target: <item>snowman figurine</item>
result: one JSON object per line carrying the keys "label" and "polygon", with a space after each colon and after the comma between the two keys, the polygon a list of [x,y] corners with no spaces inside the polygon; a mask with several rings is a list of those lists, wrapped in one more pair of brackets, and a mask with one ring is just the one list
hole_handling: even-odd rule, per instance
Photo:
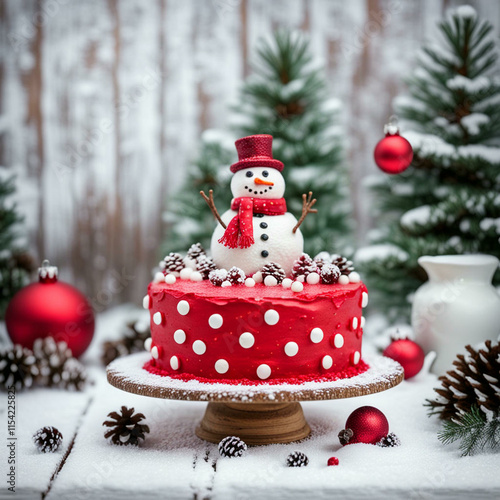
{"label": "snowman figurine", "polygon": [[281,172],[284,167],[282,162],[272,158],[272,135],[261,134],[241,138],[235,142],[239,161],[229,167],[232,173],[231,188],[233,198],[230,209],[220,216],[214,204],[212,189],[208,196],[202,191],[203,196],[219,223],[212,236],[211,249],[213,260],[218,267],[228,269],[234,266],[241,268],[248,276],[260,270],[267,263],[273,262],[279,264],[289,276],[291,272],[294,261],[303,254],[303,237],[299,228],[308,213],[317,212],[312,207],[317,200],[312,198],[312,192],[303,195],[303,206],[301,218],[297,220],[294,215],[286,211],[286,203],[284,198],[285,182]]}

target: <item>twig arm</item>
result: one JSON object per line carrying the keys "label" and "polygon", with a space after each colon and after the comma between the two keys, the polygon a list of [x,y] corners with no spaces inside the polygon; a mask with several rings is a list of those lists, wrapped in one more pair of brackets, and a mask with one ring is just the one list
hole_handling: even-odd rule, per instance
{"label": "twig arm", "polygon": [[317,209],[311,209],[317,201],[317,199],[312,199],[312,190],[307,194],[309,195],[303,194],[302,197],[303,203],[302,212],[301,216],[297,223],[293,229],[293,233],[296,233],[297,230],[303,222],[309,213],[317,213]]}
{"label": "twig arm", "polygon": [[211,210],[214,216],[223,228],[226,229],[227,227],[225,223],[222,220],[215,206],[215,204],[213,198],[213,189],[209,190],[209,196],[206,195],[203,190],[199,192],[201,193],[200,194],[204,199]]}

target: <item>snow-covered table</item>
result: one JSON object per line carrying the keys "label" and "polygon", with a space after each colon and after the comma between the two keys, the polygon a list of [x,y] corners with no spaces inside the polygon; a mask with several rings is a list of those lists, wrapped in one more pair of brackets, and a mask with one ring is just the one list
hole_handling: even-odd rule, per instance
{"label": "snow-covered table", "polygon": [[[116,389],[107,383],[104,369],[95,367],[91,371],[96,383],[80,394],[46,390],[35,390],[17,395],[18,474],[15,498],[121,500],[140,498],[249,500],[255,498],[288,499],[377,498],[500,498],[500,456],[493,453],[461,458],[457,446],[441,446],[436,436],[440,424],[434,419],[429,419],[422,404],[433,393],[436,377],[424,373],[385,392],[346,400],[303,402],[303,408],[312,430],[312,437],[301,443],[250,448],[244,457],[235,459],[220,458],[216,445],[199,440],[193,433],[207,403],[163,400],[134,395]],[[337,436],[350,412],[362,405],[374,405],[386,414],[392,431],[400,437],[403,445],[394,449],[361,444],[340,447]],[[119,409],[122,405],[132,406],[146,415],[151,431],[142,447],[115,447],[104,440],[102,423],[110,411]],[[39,454],[32,445],[31,436],[42,425],[54,425],[64,433],[64,449],[55,454]],[[295,450],[303,451],[309,458],[309,466],[302,468],[286,468],[286,455]],[[5,399],[3,394],[0,418],[6,435]],[[340,466],[330,468],[325,464],[331,455],[339,458]],[[9,498],[6,483],[3,479],[0,498]],[[0,472],[5,479],[6,459],[2,459]]]}

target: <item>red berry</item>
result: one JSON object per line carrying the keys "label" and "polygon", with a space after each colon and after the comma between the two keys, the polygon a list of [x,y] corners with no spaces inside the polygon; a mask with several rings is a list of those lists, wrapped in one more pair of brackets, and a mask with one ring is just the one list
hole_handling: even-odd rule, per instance
{"label": "red berry", "polygon": [[330,466],[335,466],[339,465],[339,459],[336,457],[330,457],[328,460],[327,465]]}
{"label": "red berry", "polygon": [[396,361],[402,365],[405,375],[405,379],[408,379],[418,374],[421,370],[424,364],[425,354],[422,348],[415,342],[409,339],[400,339],[394,341],[384,350],[383,355]]}

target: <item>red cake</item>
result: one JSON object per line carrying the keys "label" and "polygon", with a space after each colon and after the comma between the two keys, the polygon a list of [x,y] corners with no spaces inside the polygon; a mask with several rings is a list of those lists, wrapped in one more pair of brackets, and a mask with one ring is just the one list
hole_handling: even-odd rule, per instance
{"label": "red cake", "polygon": [[344,285],[305,284],[302,292],[297,293],[283,287],[258,284],[250,288],[245,286],[215,287],[209,281],[195,282],[177,279],[174,284],[150,283],[144,304],[150,309],[152,340],[150,346],[152,357],[146,368],[153,372],[185,379],[193,378],[239,382],[264,380],[274,382],[320,379],[343,378],[354,375],[367,368],[361,360],[361,347],[364,319],[361,312],[368,300],[366,286],[361,282]]}

